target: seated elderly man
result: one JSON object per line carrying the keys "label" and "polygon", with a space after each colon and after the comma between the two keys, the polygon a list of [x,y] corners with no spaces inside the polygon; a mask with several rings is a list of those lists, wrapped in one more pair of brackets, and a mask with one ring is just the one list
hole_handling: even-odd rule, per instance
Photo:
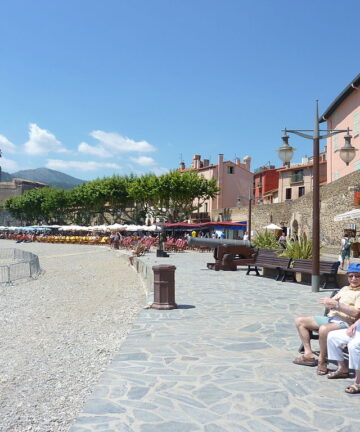
{"label": "seated elderly man", "polygon": [[[329,359],[332,360],[336,360],[338,364],[338,369],[328,374],[328,379],[345,378],[349,378],[349,369],[344,359],[343,346],[347,344],[349,355],[349,365],[350,369],[355,369],[355,382],[344,389],[346,393],[355,394],[360,393],[360,319],[359,319],[348,328],[334,331],[329,334],[327,343]],[[356,276],[360,279],[360,273]]]}
{"label": "seated elderly man", "polygon": [[[317,366],[317,375],[325,375],[328,373],[327,364],[327,337],[329,332],[340,329],[345,329],[354,323],[360,312],[360,264],[353,263],[349,265],[347,272],[348,276],[349,286],[344,287],[332,298],[321,298],[319,302],[331,311],[325,316],[316,316],[300,317],[295,320],[298,332],[301,340],[304,346],[304,354],[293,361],[294,364],[309,366]],[[310,331],[317,330],[319,333],[319,345],[320,351],[318,361],[314,358],[311,347]]]}

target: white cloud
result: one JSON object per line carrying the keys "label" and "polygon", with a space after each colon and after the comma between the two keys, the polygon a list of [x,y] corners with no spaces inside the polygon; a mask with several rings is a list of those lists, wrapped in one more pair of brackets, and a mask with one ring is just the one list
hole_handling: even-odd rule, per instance
{"label": "white cloud", "polygon": [[150,157],[145,156],[141,156],[137,158],[135,158],[131,157],[130,159],[134,162],[142,166],[151,166],[156,165],[156,163],[154,159]]}
{"label": "white cloud", "polygon": [[3,135],[0,135],[0,146],[1,150],[2,150],[9,153],[15,153],[16,151],[16,146]]}
{"label": "white cloud", "polygon": [[123,136],[117,133],[111,133],[99,130],[90,132],[91,136],[100,142],[101,145],[108,150],[118,153],[119,152],[153,152],[157,149],[155,147],[146,141],[136,141],[129,138]]}
{"label": "white cloud", "polygon": [[84,162],[78,161],[68,161],[53,159],[49,159],[47,162],[46,167],[51,169],[58,170],[70,170],[68,169],[83,171],[85,172],[90,171],[94,171],[105,168],[106,169],[120,170],[123,168],[117,164],[113,163],[101,163],[93,161],[88,161]]}
{"label": "white cloud", "polygon": [[4,171],[9,172],[13,172],[19,170],[19,167],[17,162],[16,161],[5,158],[2,158],[1,161],[1,167]]}
{"label": "white cloud", "polygon": [[113,155],[101,146],[92,146],[85,142],[83,142],[79,144],[78,149],[79,152],[85,154],[89,154],[95,156],[106,158],[110,157]]}
{"label": "white cloud", "polygon": [[40,128],[37,124],[33,123],[29,125],[29,141],[26,142],[24,146],[25,148],[25,152],[29,154],[36,155],[46,154],[50,152],[66,152],[66,149],[63,148],[61,142],[56,139],[55,135],[48,131]]}

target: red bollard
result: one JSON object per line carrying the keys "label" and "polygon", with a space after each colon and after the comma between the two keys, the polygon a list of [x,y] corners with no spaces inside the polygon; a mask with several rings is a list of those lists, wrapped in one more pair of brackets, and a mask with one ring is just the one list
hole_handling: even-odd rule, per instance
{"label": "red bollard", "polygon": [[172,265],[158,265],[152,267],[154,274],[154,301],[150,308],[161,310],[168,310],[177,308],[175,301],[175,273],[176,267]]}

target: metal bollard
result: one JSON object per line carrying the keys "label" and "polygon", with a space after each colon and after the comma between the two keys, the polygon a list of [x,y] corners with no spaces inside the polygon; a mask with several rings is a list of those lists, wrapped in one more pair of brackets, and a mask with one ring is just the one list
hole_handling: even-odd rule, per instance
{"label": "metal bollard", "polygon": [[176,267],[172,265],[158,265],[152,267],[154,274],[154,301],[150,308],[161,310],[168,310],[177,308],[175,301],[175,273]]}

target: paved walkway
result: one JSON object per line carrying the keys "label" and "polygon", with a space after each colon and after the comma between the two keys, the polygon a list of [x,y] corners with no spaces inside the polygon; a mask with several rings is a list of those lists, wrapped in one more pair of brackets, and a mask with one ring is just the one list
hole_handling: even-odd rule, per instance
{"label": "paved walkway", "polygon": [[319,298],[329,293],[311,293],[311,287],[288,282],[282,283],[264,277],[246,276],[244,269],[233,272],[214,272],[206,269],[206,261],[212,261],[211,254],[181,253],[157,260],[153,253],[142,258],[150,266],[161,263],[176,264],[176,298],[179,308],[171,311],[141,310],[132,329],[94,391],[76,422],[71,428],[71,432],[119,431],[162,432],[187,432],[194,431],[217,432],[266,432],[271,431],[302,432],[315,431],[358,432],[360,428],[360,396],[344,394],[344,388],[351,380],[331,380],[316,375],[315,369],[291,364],[299,345],[293,320],[296,315],[322,313],[322,307],[317,304]]}

